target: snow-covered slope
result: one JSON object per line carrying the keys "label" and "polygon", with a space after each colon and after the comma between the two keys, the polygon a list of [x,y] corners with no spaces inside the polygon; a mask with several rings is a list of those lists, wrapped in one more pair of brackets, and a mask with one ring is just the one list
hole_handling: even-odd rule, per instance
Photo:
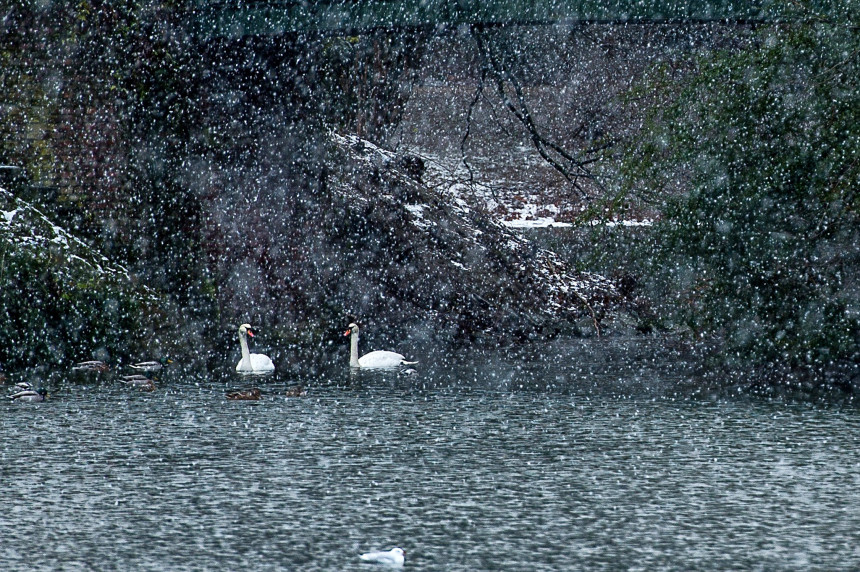
{"label": "snow-covered slope", "polygon": [[[36,256],[50,256],[57,259],[57,272],[64,276],[75,271],[90,272],[99,277],[114,279],[128,279],[129,273],[123,266],[113,263],[100,253],[91,248],[83,241],[54,223],[36,207],[0,187],[0,239],[6,243],[6,248],[22,249]],[[151,295],[144,287],[141,291]]]}
{"label": "snow-covered slope", "polygon": [[153,317],[161,306],[157,294],[143,285],[135,284],[126,269],[110,261],[71,233],[53,222],[40,210],[0,187],[0,326],[8,342],[0,345],[0,361],[11,370],[51,364],[63,364],[92,358],[111,359],[119,353],[131,352],[148,342],[153,332]]}
{"label": "snow-covered slope", "polygon": [[[337,175],[334,187],[349,204],[351,209],[371,219],[376,211],[389,211],[398,215],[386,223],[398,238],[390,243],[410,245],[400,251],[387,253],[397,259],[402,267],[411,267],[422,282],[430,282],[430,289],[417,286],[402,288],[402,295],[421,308],[441,308],[468,322],[478,330],[490,330],[500,325],[523,330],[562,327],[561,322],[586,316],[599,328],[599,317],[619,300],[619,294],[611,281],[596,274],[576,272],[552,252],[537,247],[530,241],[481,212],[477,212],[448,189],[437,191],[421,182],[420,169],[408,168],[413,162],[356,137],[334,134],[332,139],[348,157],[342,164],[351,166]],[[408,277],[396,272],[389,281],[410,283]]]}

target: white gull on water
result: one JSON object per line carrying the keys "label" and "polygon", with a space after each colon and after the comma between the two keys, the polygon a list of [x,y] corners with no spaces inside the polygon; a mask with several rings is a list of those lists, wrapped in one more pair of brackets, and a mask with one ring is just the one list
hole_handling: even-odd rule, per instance
{"label": "white gull on water", "polygon": [[394,567],[402,567],[404,563],[404,549],[396,547],[388,551],[375,551],[362,554],[358,557],[364,561]]}

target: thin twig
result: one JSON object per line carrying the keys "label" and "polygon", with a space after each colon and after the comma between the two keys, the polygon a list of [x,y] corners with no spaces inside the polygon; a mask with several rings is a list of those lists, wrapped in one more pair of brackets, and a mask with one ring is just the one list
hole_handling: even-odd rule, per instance
{"label": "thin twig", "polygon": [[[533,118],[521,85],[517,79],[507,69],[493,51],[489,43],[485,39],[480,29],[474,28],[473,33],[478,49],[485,61],[484,69],[482,71],[482,85],[490,71],[496,83],[496,90],[503,104],[526,129],[535,148],[544,160],[564,177],[585,200],[591,199],[580,183],[580,179],[587,179],[602,189],[602,187],[588,167],[596,158],[585,159],[574,156],[558,144],[544,137]],[[584,151],[586,155],[596,153],[612,146],[612,142]],[[508,93],[507,84],[513,88],[515,100]],[[567,167],[561,160],[567,162],[573,170]]]}

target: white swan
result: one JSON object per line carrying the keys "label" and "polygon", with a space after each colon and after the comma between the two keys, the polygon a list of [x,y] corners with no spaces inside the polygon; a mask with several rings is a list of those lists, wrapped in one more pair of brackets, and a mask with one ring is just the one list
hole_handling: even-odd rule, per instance
{"label": "white swan", "polygon": [[275,371],[275,366],[269,357],[263,354],[250,354],[247,342],[247,336],[254,337],[254,332],[250,324],[242,324],[239,328],[239,338],[242,355],[242,358],[236,366],[236,371],[242,373],[269,373]]}
{"label": "white swan", "polygon": [[388,551],[377,551],[365,553],[359,556],[360,559],[367,562],[371,562],[391,567],[402,567],[404,563],[404,550],[398,546]]}
{"label": "white swan", "polygon": [[399,353],[388,351],[374,351],[364,355],[360,359],[358,356],[358,348],[359,328],[357,324],[353,323],[348,326],[348,330],[343,334],[350,337],[351,348],[350,353],[350,366],[354,368],[379,369],[383,369],[396,368],[402,365],[411,365],[419,362],[406,361],[405,357]]}

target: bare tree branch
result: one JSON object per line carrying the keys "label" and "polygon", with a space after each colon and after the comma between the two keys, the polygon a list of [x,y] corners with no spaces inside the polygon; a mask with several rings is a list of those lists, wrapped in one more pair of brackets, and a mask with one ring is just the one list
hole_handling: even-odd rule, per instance
{"label": "bare tree branch", "polygon": [[[520,82],[507,68],[492,48],[492,44],[485,38],[482,30],[475,26],[473,33],[479,51],[485,62],[482,72],[480,85],[475,100],[482,89],[488,75],[495,80],[497,93],[504,105],[526,129],[535,148],[544,160],[563,176],[585,200],[591,198],[583,187],[580,181],[585,178],[602,189],[602,186],[588,167],[598,159],[594,157],[588,158],[575,156],[553,141],[544,136],[533,118]],[[580,155],[592,155],[612,146],[612,142],[586,150]],[[514,92],[512,97],[507,86],[511,86]],[[580,132],[585,126],[580,126],[576,132]]]}
{"label": "bare tree branch", "polygon": [[[476,89],[473,97],[469,104],[466,121],[466,128],[460,143],[460,147],[461,161],[466,168],[469,175],[469,183],[470,187],[474,187],[475,182],[474,171],[467,158],[466,148],[466,144],[471,132],[473,113],[475,108],[483,93],[487,72],[486,67],[482,67],[481,74],[478,85]],[[490,188],[494,198],[497,199],[494,189]]]}

